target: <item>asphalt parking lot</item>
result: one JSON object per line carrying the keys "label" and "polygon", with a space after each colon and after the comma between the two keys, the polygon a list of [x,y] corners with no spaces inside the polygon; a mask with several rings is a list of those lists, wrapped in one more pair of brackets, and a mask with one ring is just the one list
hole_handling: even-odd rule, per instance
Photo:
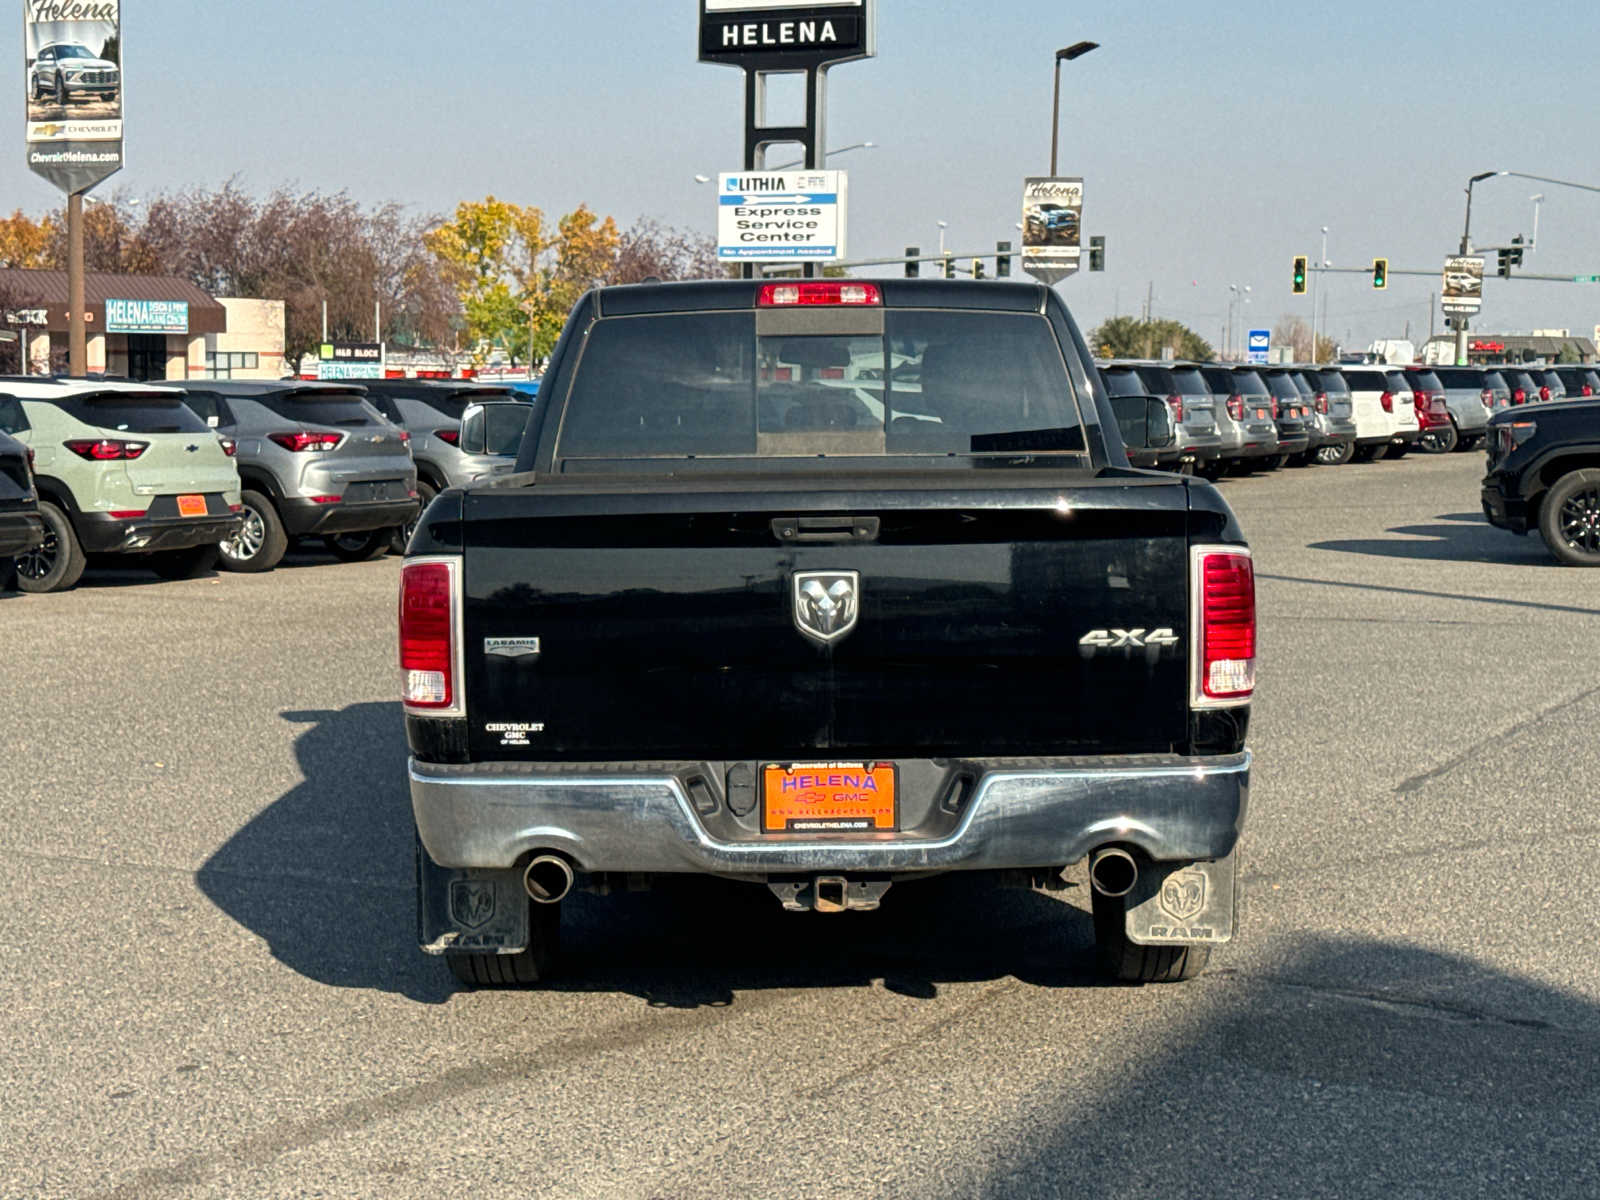
{"label": "asphalt parking lot", "polygon": [[894,888],[877,914],[784,915],[768,895],[715,885],[568,903],[568,975],[544,992],[464,992],[415,949],[410,824],[391,637],[398,559],[355,565],[298,557],[271,575],[160,582],[142,573],[96,570],[71,594],[0,598],[7,659],[0,848],[0,1055],[6,1066],[0,1197],[436,1196],[490,1187],[548,1196],[1586,1196],[1600,1195],[1600,817],[1596,813],[1600,575],[1556,566],[1539,542],[1489,529],[1477,511],[1479,453],[1224,481],[1257,555],[1263,643],[1242,939],[1193,984],[1137,988],[1098,983],[1083,889],[1053,897],[937,881]]}

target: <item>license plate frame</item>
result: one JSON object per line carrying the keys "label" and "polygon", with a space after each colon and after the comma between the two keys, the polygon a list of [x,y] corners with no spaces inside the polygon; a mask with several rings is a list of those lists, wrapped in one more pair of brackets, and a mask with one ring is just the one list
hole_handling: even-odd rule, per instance
{"label": "license plate frame", "polygon": [[182,517],[200,517],[208,514],[208,505],[207,498],[202,494],[183,494],[176,497],[178,513]]}
{"label": "license plate frame", "polygon": [[893,762],[763,763],[761,770],[761,832],[766,835],[818,835],[894,833],[900,830],[898,766]]}

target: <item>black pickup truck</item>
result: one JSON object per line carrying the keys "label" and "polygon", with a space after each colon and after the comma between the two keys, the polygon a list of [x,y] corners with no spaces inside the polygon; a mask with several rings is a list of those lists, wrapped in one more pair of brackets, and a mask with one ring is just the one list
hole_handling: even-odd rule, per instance
{"label": "black pickup truck", "polygon": [[552,359],[512,474],[439,493],[417,527],[402,569],[399,634],[417,852],[420,942],[470,984],[529,983],[546,977],[559,934],[558,904],[574,885],[602,892],[689,872],[762,884],[790,911],[872,910],[894,882],[945,872],[982,872],[1049,889],[1086,857],[1098,947],[1112,975],[1145,982],[1188,978],[1234,930],[1237,845],[1245,815],[1251,757],[1244,746],[1255,673],[1253,560],[1231,511],[1209,482],[1129,467],[1124,443],[1158,445],[1172,434],[1163,399],[1108,396],[1075,323],[1050,289],[1017,283],[807,281],[645,285],[594,290],[576,305]]}
{"label": "black pickup truck", "polygon": [[1489,523],[1522,535],[1537,527],[1552,555],[1564,565],[1600,567],[1600,398],[1530,404],[1501,411],[1489,420],[1486,439],[1487,471],[1481,487],[1481,506]]}

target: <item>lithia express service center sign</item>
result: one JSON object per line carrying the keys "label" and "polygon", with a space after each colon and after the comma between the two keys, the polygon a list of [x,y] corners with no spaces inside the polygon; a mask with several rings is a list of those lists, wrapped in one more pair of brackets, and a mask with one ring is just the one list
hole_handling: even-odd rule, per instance
{"label": "lithia express service center sign", "polygon": [[748,262],[831,261],[844,257],[847,172],[793,170],[773,172],[756,171],[721,173],[718,178],[718,260]]}
{"label": "lithia express service center sign", "polygon": [[874,50],[873,0],[700,0],[700,60],[766,70],[819,66],[873,56]]}

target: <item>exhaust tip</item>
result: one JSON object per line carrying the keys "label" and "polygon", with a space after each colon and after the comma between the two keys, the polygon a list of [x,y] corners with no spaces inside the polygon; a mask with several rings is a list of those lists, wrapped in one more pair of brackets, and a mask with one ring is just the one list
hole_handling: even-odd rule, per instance
{"label": "exhaust tip", "polygon": [[525,890],[530,898],[538,904],[558,904],[569,892],[574,882],[575,876],[572,866],[565,858],[552,854],[542,854],[534,857],[524,871],[523,881]]}
{"label": "exhaust tip", "polygon": [[1125,896],[1132,890],[1138,879],[1138,863],[1128,851],[1115,847],[1097,850],[1091,857],[1089,868],[1090,881],[1095,891],[1102,895],[1113,898]]}

